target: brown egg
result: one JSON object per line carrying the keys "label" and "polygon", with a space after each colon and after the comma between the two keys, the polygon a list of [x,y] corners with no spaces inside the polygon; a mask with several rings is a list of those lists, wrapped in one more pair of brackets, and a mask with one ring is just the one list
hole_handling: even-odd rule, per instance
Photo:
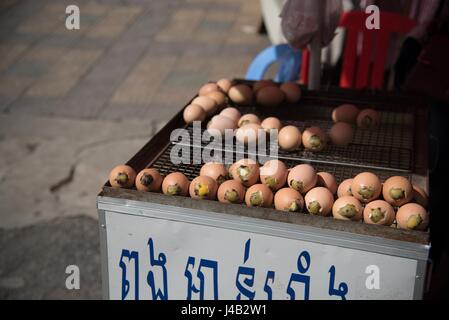
{"label": "brown egg", "polygon": [[253,146],[260,140],[264,138],[265,134],[265,132],[262,127],[258,124],[253,123],[249,123],[237,129],[235,133],[235,138],[236,136],[237,141],[243,144],[249,144]]}
{"label": "brown egg", "polygon": [[335,177],[331,174],[327,172],[318,172],[317,175],[317,186],[324,187],[328,189],[334,195],[337,191],[337,183]]}
{"label": "brown egg", "polygon": [[200,97],[196,97],[192,102],[192,104],[196,104],[202,107],[205,111],[208,116],[209,116],[216,112],[216,111],[218,107],[216,103],[212,98],[205,96],[198,96]]}
{"label": "brown egg", "polygon": [[337,199],[333,205],[332,210],[333,218],[341,220],[350,220],[357,221],[362,219],[363,213],[363,209],[361,204],[359,200],[352,196],[344,196]]}
{"label": "brown egg", "polygon": [[255,184],[250,187],[246,192],[245,201],[248,207],[265,207],[267,208],[272,206],[273,202],[273,194],[271,190],[264,184]]}
{"label": "brown egg", "polygon": [[134,186],[135,178],[136,178],[136,174],[135,170],[131,167],[127,165],[120,165],[115,167],[111,170],[111,171],[109,175],[109,182],[111,185],[113,187],[130,188]]}
{"label": "brown egg", "polygon": [[216,103],[218,107],[222,107],[225,103],[226,101],[226,97],[224,93],[220,91],[214,91],[207,94],[206,95],[206,96],[212,98]]}
{"label": "brown egg", "polygon": [[400,206],[411,201],[413,197],[413,189],[412,185],[408,179],[404,177],[400,176],[394,176],[387,179],[383,184],[382,193],[384,200],[394,206]]}
{"label": "brown egg", "polygon": [[208,176],[199,176],[194,178],[190,184],[189,189],[190,198],[201,199],[215,200],[216,198],[218,186],[215,180]]}
{"label": "brown egg", "polygon": [[414,203],[409,203],[400,207],[396,215],[396,219],[398,228],[406,229],[423,230],[427,228],[429,221],[429,217],[428,213],[425,208],[418,204]]}
{"label": "brown egg", "polygon": [[282,123],[281,122],[278,118],[274,117],[269,117],[267,118],[266,118],[262,121],[261,126],[266,130],[264,131],[270,132],[270,130],[274,129],[279,131],[282,127]]}
{"label": "brown egg", "polygon": [[355,123],[358,115],[360,111],[355,105],[349,104],[343,104],[333,110],[332,114],[332,118],[334,122],[340,122]]}
{"label": "brown egg", "polygon": [[380,123],[380,117],[379,113],[375,110],[371,109],[364,109],[358,114],[357,119],[357,123],[358,127],[363,128],[367,128],[371,129],[377,127]]}
{"label": "brown egg", "polygon": [[264,80],[259,80],[254,83],[253,88],[254,93],[256,93],[261,89],[265,87],[272,86],[277,86],[276,83],[272,82],[274,81],[270,79],[262,79]]}
{"label": "brown egg", "polygon": [[327,188],[321,187],[316,187],[307,192],[305,196],[305,205],[309,213],[314,215],[327,216],[331,213],[334,202],[334,198],[331,192]]}
{"label": "brown egg", "polygon": [[347,179],[340,183],[337,190],[337,195],[338,197],[349,196],[353,196],[351,189],[351,184],[352,186],[353,179]]}
{"label": "brown egg", "polygon": [[277,86],[267,86],[258,90],[256,94],[256,102],[261,105],[263,106],[270,107],[274,107],[278,106],[284,101],[285,97],[285,96],[284,92],[280,90]]}
{"label": "brown egg", "polygon": [[428,195],[425,190],[419,187],[420,186],[413,185],[413,201],[419,204],[425,208],[429,207],[428,206]]}
{"label": "brown egg", "polygon": [[368,172],[364,172],[357,175],[353,180],[351,186],[351,190],[354,196],[359,200],[364,203],[368,203],[369,202],[377,199],[381,193],[381,187],[382,189],[381,183],[379,179],[375,174]]}
{"label": "brown egg", "polygon": [[215,115],[211,120],[208,125],[207,128],[208,130],[215,129],[219,131],[221,135],[224,135],[226,129],[234,130],[235,128],[235,122],[231,119],[227,117],[220,115]]}
{"label": "brown egg", "polygon": [[184,121],[188,124],[192,123],[194,121],[204,121],[206,117],[206,113],[204,109],[200,106],[196,104],[189,104],[184,110],[183,115]]}
{"label": "brown egg", "polygon": [[333,144],[338,145],[343,145],[341,146],[347,145],[351,142],[352,142],[354,134],[354,131],[351,125],[347,123],[343,122],[338,122],[334,124],[330,130],[329,135],[331,140]]}
{"label": "brown egg", "polygon": [[172,195],[185,196],[188,194],[189,190],[189,181],[186,176],[182,173],[178,172],[173,172],[175,173],[171,173],[165,177],[162,183],[162,192],[167,195]]}
{"label": "brown egg", "polygon": [[260,169],[260,181],[270,187],[271,191],[275,191],[281,188],[285,185],[288,173],[287,168],[283,162],[279,160],[268,160]]}
{"label": "brown egg", "polygon": [[394,222],[395,218],[395,212],[392,206],[387,202],[383,200],[376,200],[367,204],[364,209],[363,214],[364,222],[368,224],[373,224],[390,226]]}
{"label": "brown egg", "polygon": [[292,212],[301,212],[304,207],[304,200],[301,194],[297,191],[290,188],[282,188],[275,193],[274,200],[274,204],[276,209],[278,210]]}
{"label": "brown egg", "polygon": [[225,116],[233,120],[236,124],[236,126],[238,122],[241,117],[241,114],[239,110],[233,107],[227,107],[220,112],[220,115]]}
{"label": "brown egg", "polygon": [[278,136],[278,142],[279,146],[282,150],[289,151],[293,151],[297,149],[298,149],[301,144],[301,140],[302,136],[300,130],[295,126],[293,126],[289,125],[284,127],[279,131]]}
{"label": "brown egg", "polygon": [[229,90],[228,95],[230,99],[234,102],[238,104],[245,105],[252,103],[253,97],[253,93],[252,89],[248,86],[243,84],[237,84],[239,85],[232,86]]}
{"label": "brown egg", "polygon": [[220,185],[218,189],[217,196],[219,201],[223,203],[232,203],[236,204],[244,202],[245,192],[245,187],[239,182],[235,180],[227,180]]}
{"label": "brown egg", "polygon": [[328,138],[326,134],[321,128],[317,127],[308,127],[302,134],[302,143],[307,150],[314,151],[320,151],[324,149],[327,144]]}
{"label": "brown egg", "polygon": [[238,127],[241,127],[247,124],[253,123],[261,125],[260,124],[260,120],[258,116],[254,114],[246,114],[242,116],[241,116],[239,120],[238,121]]}
{"label": "brown egg", "polygon": [[287,181],[289,186],[302,194],[304,194],[314,187],[316,186],[317,181],[317,177],[315,169],[311,165],[307,164],[301,164],[296,166],[291,169],[288,174]]}
{"label": "brown egg", "polygon": [[216,162],[209,162],[205,164],[201,168],[200,172],[200,176],[208,176],[215,180],[216,181],[218,185],[220,185],[225,181],[228,179],[228,172],[224,164]]}
{"label": "brown egg", "polygon": [[233,164],[229,169],[229,171],[233,179],[238,181],[247,187],[251,186],[257,183],[259,178],[259,166],[254,160],[247,158],[249,159],[242,159]]}
{"label": "brown egg", "polygon": [[289,82],[286,82],[281,85],[280,88],[284,93],[286,97],[286,101],[289,103],[295,103],[299,101],[301,97],[301,91],[300,87],[294,82],[293,81]]}
{"label": "brown egg", "polygon": [[219,88],[217,84],[215,83],[205,83],[200,89],[198,93],[199,96],[204,96],[212,92],[219,90]]}
{"label": "brown egg", "polygon": [[153,168],[147,168],[140,171],[135,180],[135,183],[136,189],[142,191],[159,192],[160,190],[163,178],[157,170]]}
{"label": "brown egg", "polygon": [[217,84],[218,86],[223,92],[228,93],[229,90],[232,86],[232,82],[228,79],[221,79],[217,81]]}

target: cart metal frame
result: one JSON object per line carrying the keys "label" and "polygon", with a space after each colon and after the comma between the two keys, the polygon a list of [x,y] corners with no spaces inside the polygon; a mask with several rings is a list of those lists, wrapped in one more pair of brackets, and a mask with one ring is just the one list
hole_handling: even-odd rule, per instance
{"label": "cart metal frame", "polygon": [[[422,299],[425,290],[428,267],[428,255],[430,247],[428,232],[412,231],[338,220],[302,214],[294,215],[277,211],[273,209],[248,208],[243,205],[224,204],[213,201],[200,201],[189,198],[171,197],[159,194],[112,188],[106,183],[97,199],[99,218],[102,268],[103,295],[105,299],[109,298],[109,283],[107,229],[108,212],[144,217],[151,219],[162,219],[262,234],[277,237],[300,240],[413,259],[417,261],[417,267],[413,298]],[[391,132],[392,138],[397,137],[401,141],[380,141],[381,147],[395,149],[409,150],[409,157],[404,161],[393,161],[394,166],[388,167],[388,162],[378,165],[381,161],[365,164],[342,160],[328,161],[325,154],[311,155],[304,153],[292,155],[280,154],[280,158],[291,165],[295,163],[309,161],[320,170],[325,170],[335,174],[339,182],[358,172],[369,170],[376,172],[383,178],[393,174],[403,175],[427,190],[428,179],[427,168],[427,135],[422,133],[428,132],[428,111],[426,102],[417,98],[369,91],[365,92],[329,88],[325,91],[304,91],[301,105],[276,110],[275,115],[283,119],[290,119],[295,107],[300,108],[302,104],[315,106],[304,116],[313,118],[317,116],[325,119],[330,116],[332,108],[342,103],[352,103],[364,107],[375,107],[387,115],[391,111],[406,115],[404,124],[411,130],[411,136],[394,130]],[[172,146],[169,138],[172,130],[185,126],[181,110],[127,163],[138,171],[150,165],[165,174],[175,169],[164,157]],[[177,171],[182,171],[191,179],[198,174],[200,166],[176,166]],[[273,115],[273,110],[259,107],[238,107],[244,112],[257,112],[262,116]],[[375,137],[368,137],[369,142],[376,141]],[[338,149],[329,152],[339,153]],[[233,80],[239,82],[249,82],[242,80]]]}

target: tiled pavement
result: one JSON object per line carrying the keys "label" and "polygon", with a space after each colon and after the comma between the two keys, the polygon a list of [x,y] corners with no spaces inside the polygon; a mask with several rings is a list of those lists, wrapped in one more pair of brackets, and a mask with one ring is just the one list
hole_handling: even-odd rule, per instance
{"label": "tiled pavement", "polygon": [[[0,256],[9,258],[0,260],[0,298],[100,298],[99,253],[95,201],[99,188],[104,182],[111,167],[126,161],[170,118],[192,97],[203,82],[224,77],[243,77],[251,59],[268,44],[267,37],[256,34],[260,21],[259,0],[1,0],[0,5],[0,155]],[[80,292],[67,291],[64,286],[64,265],[79,264],[82,274],[88,274]],[[65,27],[65,7],[70,4],[78,4],[81,14],[81,29],[68,31]]]}
{"label": "tiled pavement", "polygon": [[[136,148],[137,142],[129,140],[134,137],[142,144],[192,97],[203,82],[224,77],[243,77],[252,57],[269,44],[266,36],[256,34],[262,18],[258,1],[218,0],[4,0],[0,2],[0,153],[9,152],[8,161],[0,161],[0,203],[0,227],[20,226],[34,223],[36,219],[27,218],[26,207],[17,197],[21,194],[28,194],[41,203],[55,202],[45,185],[56,185],[65,179],[75,167],[74,175],[66,186],[73,190],[74,182],[88,179],[92,186],[100,186],[111,166],[129,159]],[[20,165],[46,167],[40,172],[46,172],[51,163],[57,163],[49,154],[59,157],[58,165],[51,168],[53,174],[49,179],[38,173],[29,178],[30,183],[21,185],[14,180],[28,170]],[[65,28],[66,8],[71,3],[80,8],[80,30],[69,30]],[[88,194],[89,202],[75,198],[72,203],[85,203],[90,216],[95,216],[95,196],[98,190],[88,188],[82,192]],[[123,141],[124,146],[118,154],[109,143],[114,140]],[[86,157],[90,159],[80,158],[87,145],[97,146]],[[92,169],[79,178],[81,166],[96,166],[96,172]],[[29,143],[39,145],[38,152],[29,152],[25,146]],[[28,190],[32,182],[43,184],[41,190]],[[61,215],[56,209],[49,217]],[[71,130],[69,126],[87,129],[83,130]]]}
{"label": "tiled pavement", "polygon": [[[154,117],[159,121],[166,120],[179,109],[203,82],[223,77],[242,77],[255,54],[268,44],[267,38],[247,31],[256,30],[260,22],[260,9],[258,0],[247,1],[227,0],[223,1],[193,0],[122,1],[54,0],[10,0],[2,3],[0,14],[0,109],[3,113],[87,119],[107,119]],[[65,25],[65,7],[69,4],[78,4],[81,14],[81,30],[66,30]]]}

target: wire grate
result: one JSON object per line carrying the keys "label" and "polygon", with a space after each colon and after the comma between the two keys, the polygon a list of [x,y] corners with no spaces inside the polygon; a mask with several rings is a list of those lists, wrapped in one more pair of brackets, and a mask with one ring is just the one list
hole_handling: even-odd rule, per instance
{"label": "wire grate", "polygon": [[[164,176],[173,172],[181,172],[185,174],[189,180],[192,180],[199,175],[202,164],[193,164],[193,148],[190,148],[190,156],[186,159],[188,163],[178,164],[171,163],[171,152],[174,145],[169,145],[165,150],[154,162],[147,165],[155,168]],[[346,179],[351,178],[360,173],[367,170],[364,168],[347,166],[343,166],[333,163],[315,163],[308,161],[304,161],[296,159],[288,159],[283,161],[289,169],[301,163],[308,163],[312,165],[317,172],[325,171],[334,175],[338,183],[340,183]],[[379,170],[373,169],[369,171],[377,175],[383,182],[385,180],[389,177],[395,175],[401,175],[411,180],[411,174],[392,170]],[[236,154],[233,154],[232,162],[236,160]]]}
{"label": "wire grate", "polygon": [[[330,144],[322,151],[318,152],[311,152],[301,147],[298,151],[288,152],[278,149],[278,155],[279,159],[286,160],[294,160],[309,161],[315,163],[336,163],[343,165],[355,166],[368,169],[373,169],[394,170],[408,172],[412,171],[413,143],[413,118],[411,115],[391,112],[381,112],[382,119],[382,123],[380,127],[374,130],[362,129],[354,127],[354,138],[352,143],[347,146],[338,146]],[[329,120],[312,119],[303,121],[293,120],[283,120],[284,125],[293,125],[299,128],[302,132],[308,127],[313,126],[317,126],[328,132],[334,123]],[[234,139],[231,144],[221,143],[223,144],[211,143],[208,141],[202,140],[199,145],[203,148],[235,152],[237,151],[231,147],[236,145]],[[182,142],[176,142],[185,145],[197,146],[193,140],[193,126],[187,127],[191,139],[188,143]],[[272,150],[274,142],[269,142],[265,150]],[[202,128],[201,135],[206,130]],[[247,153],[246,148],[243,152]]]}

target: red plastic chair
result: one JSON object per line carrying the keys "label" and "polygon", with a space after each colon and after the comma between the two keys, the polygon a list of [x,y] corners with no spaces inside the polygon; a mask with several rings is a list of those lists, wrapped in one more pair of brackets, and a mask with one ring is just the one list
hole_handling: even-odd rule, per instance
{"label": "red plastic chair", "polygon": [[[347,88],[367,88],[379,89],[383,87],[384,74],[389,44],[390,37],[392,33],[402,34],[406,34],[416,25],[415,21],[400,15],[388,12],[380,12],[380,29],[374,29],[370,30],[366,28],[365,22],[369,14],[359,11],[351,11],[343,13],[341,17],[339,26],[346,28],[346,36],[342,69],[340,76],[340,87]],[[309,50],[303,52],[301,75],[300,79],[302,83],[307,84],[310,55]],[[357,45],[359,32],[363,34],[362,38],[362,47],[360,56],[357,51]]]}

